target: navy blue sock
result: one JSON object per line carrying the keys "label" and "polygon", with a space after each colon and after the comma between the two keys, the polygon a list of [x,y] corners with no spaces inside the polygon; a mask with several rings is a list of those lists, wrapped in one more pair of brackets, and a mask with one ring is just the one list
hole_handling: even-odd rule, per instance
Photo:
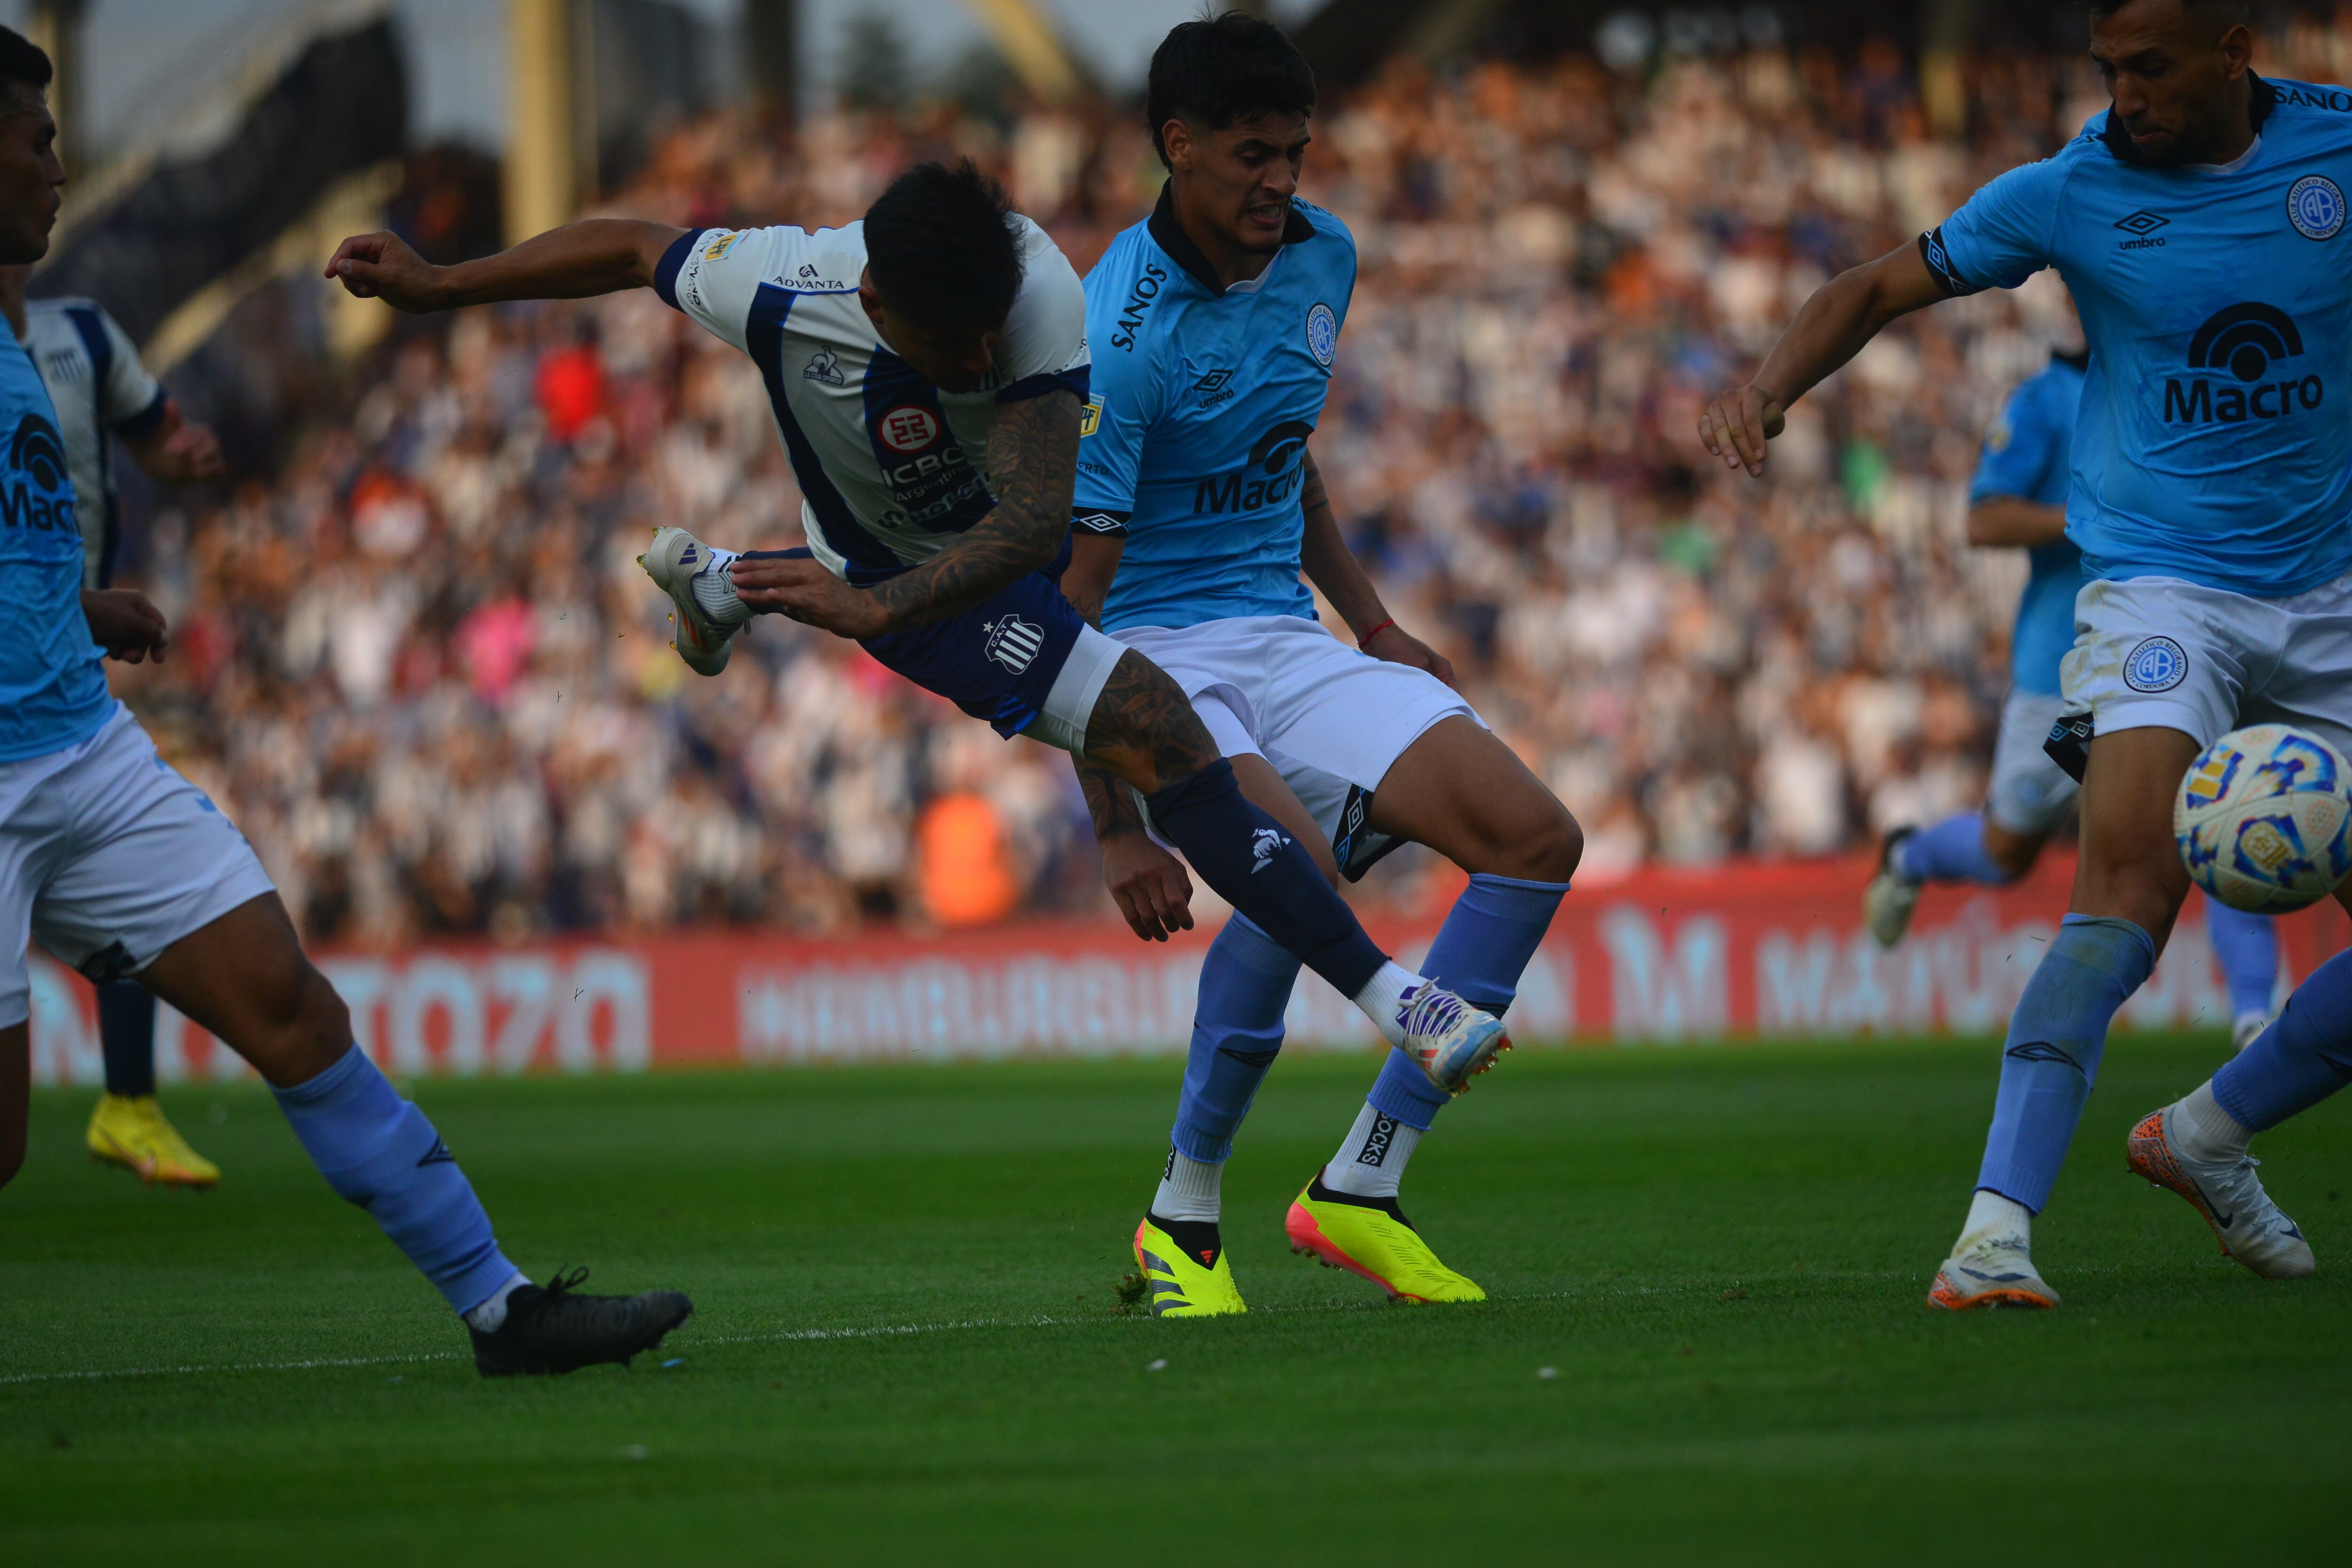
{"label": "navy blue sock", "polygon": [[518,1271],[498,1248],[488,1218],[446,1146],[421,1110],[402,1097],[361,1050],[354,1046],[337,1064],[303,1084],[273,1091],[299,1140],[334,1191],[369,1212],[383,1231],[461,1314],[488,1300]]}
{"label": "navy blue sock", "polygon": [[[1431,979],[1499,1018],[1515,997],[1517,986],[1570,886],[1477,873],[1454,905],[1421,967]],[[1376,1111],[1425,1131],[1448,1099],[1405,1052],[1392,1048],[1367,1100]]]}
{"label": "navy blue sock", "polygon": [[109,1094],[129,1098],[152,1096],[156,1091],[154,1056],[155,1005],[153,997],[139,982],[125,979],[104,983],[96,986],[97,1010],[104,1067],[105,1089]]}
{"label": "navy blue sock", "polygon": [[2119,919],[2068,914],[2018,1002],[2008,1033],[1994,1115],[1977,1187],[2000,1194],[2038,1214],[2045,1205],[2095,1076],[2111,1016],[2150,974],[2157,956],[2149,935],[2134,922]]}
{"label": "navy blue sock", "polygon": [[2266,1130],[2328,1098],[2352,1080],[2352,950],[2335,955],[2317,969],[2294,992],[2278,1019],[2213,1077],[2213,1098],[2231,1117],[2253,1132]]}
{"label": "navy blue sock", "polygon": [[1171,1142],[1188,1159],[1219,1164],[1230,1156],[1234,1137],[1283,1041],[1285,1011],[1301,965],[1299,961],[1239,913],[1230,917],[1203,960],[1188,1064]]}
{"label": "navy blue sock", "polygon": [[1234,909],[1350,1000],[1361,993],[1388,960],[1303,847],[1242,794],[1230,763],[1221,757],[1193,775],[1145,798],[1151,822],[1184,856],[1194,870]]}
{"label": "navy blue sock", "polygon": [[1895,870],[1908,879],[1925,881],[1969,881],[2001,886],[2012,879],[1986,852],[1983,842],[1984,820],[1981,813],[1967,813],[1949,817],[1908,836],[1895,850]]}
{"label": "navy blue sock", "polygon": [[2223,971],[2233,1018],[2252,1014],[2267,1014],[2278,974],[2278,946],[2271,918],[2239,910],[2209,897],[2206,901],[2208,939]]}

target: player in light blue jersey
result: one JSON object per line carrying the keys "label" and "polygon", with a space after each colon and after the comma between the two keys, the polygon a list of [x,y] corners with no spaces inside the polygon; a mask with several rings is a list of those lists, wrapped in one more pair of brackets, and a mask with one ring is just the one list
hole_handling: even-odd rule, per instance
{"label": "player in light blue jersey", "polygon": [[[1346,547],[1310,452],[1355,280],[1356,247],[1342,222],[1295,196],[1315,98],[1312,72],[1272,24],[1234,14],[1177,26],[1154,55],[1146,117],[1170,177],[1151,216],[1116,237],[1086,282],[1095,376],[1077,462],[1076,542],[1066,588],[1112,636],[1146,654],[1178,682],[1253,799],[1314,849],[1328,876],[1355,878],[1389,848],[1407,839],[1434,847],[1473,874],[1423,966],[1476,1006],[1500,1017],[1558,906],[1582,847],[1573,819],[1450,687],[1446,661],[1400,628]],[[1228,921],[1204,960],[1189,1065],[1160,1185],[1134,1239],[1155,1312],[1190,1316],[1244,1310],[1221,1238],[1221,1173],[1251,1099],[1278,1050],[1298,963],[1241,914]],[[1404,1053],[1393,1050],[1338,1152],[1299,1192],[1285,1224],[1294,1247],[1416,1302],[1480,1300],[1479,1287],[1440,1263],[1397,1205],[1405,1163],[1445,1098]],[[1110,889],[1139,935],[1190,924],[1183,870],[1154,842],[1124,791],[1089,780]],[[1324,593],[1359,643],[1351,649],[1320,625],[1302,573]]]}
{"label": "player in light blue jersey", "polygon": [[[2053,352],[2050,364],[2013,391],[1989,433],[1971,489],[1968,538],[1978,547],[2024,547],[2031,563],[2012,636],[2012,683],[2001,712],[1987,805],[1919,828],[1903,827],[1887,836],[1880,867],[1864,893],[1864,921],[1881,945],[1891,948],[1902,940],[1925,882],[1957,882],[2000,886],[2025,876],[2074,804],[2079,785],[2042,748],[2064,711],[2060,667],[2074,638],[2074,600],[2082,584],[2081,552],[2064,537],[2072,436],[2088,358],[2078,347]],[[2206,932],[2221,963],[2231,1007],[2233,1044],[2242,1049],[2267,1024],[2279,957],[2271,920],[2208,900]]]}
{"label": "player in light blue jersey", "polygon": [[[0,1184],[23,1163],[29,1085],[29,940],[99,981],[129,974],[217,1036],[263,1074],[303,1146],[336,1193],[365,1209],[466,1321],[482,1375],[563,1372],[648,1349],[692,1311],[675,1291],[603,1299],[572,1292],[578,1276],[534,1286],[505,1258],[471,1186],[429,1121],[355,1047],[346,1007],[303,953],[284,909],[249,845],[201,792],[168,766],[106,683],[100,651],[134,662],[165,655],[163,617],[139,594],[84,589],[85,546],[53,405],[33,363],[13,334],[0,334]],[[64,178],[45,93],[52,71],[46,55],[16,33],[0,27],[0,266],[31,263],[46,253]]]}
{"label": "player in light blue jersey", "polygon": [[[2176,788],[2200,748],[2239,724],[2284,721],[2352,747],[2352,253],[2346,191],[2352,184],[2352,94],[2254,74],[2246,0],[2094,0],[2091,51],[2113,101],[2053,158],[2003,174],[1920,240],[1838,277],[1811,297],[1750,383],[1719,395],[1699,417],[1701,443],[1727,465],[1759,475],[1787,408],[1895,318],[1949,298],[2057,268],[2079,308],[2091,356],[2074,432],[2066,534],[2085,556],[2074,643],[2061,669],[2070,723],[2053,753],[2082,764],[2084,841],[2070,910],[2011,1018],[1992,1126],[1968,1220],[1929,1296],[1937,1307],[2058,1304],[2031,1257],[2031,1219],[2044,1206],[2092,1085],[2112,1015],[2148,976],[2189,884],[2170,830]],[[2308,1276],[2314,1255],[2299,1230],[2263,1192],[2246,1151],[2251,1134],[2304,1109],[2352,1078],[2352,966],[2340,956],[2306,981],[2278,1022],[2203,1087],[2143,1121],[2129,1141],[2132,1168],[2189,1198],[2240,1263],[2270,1279]]]}

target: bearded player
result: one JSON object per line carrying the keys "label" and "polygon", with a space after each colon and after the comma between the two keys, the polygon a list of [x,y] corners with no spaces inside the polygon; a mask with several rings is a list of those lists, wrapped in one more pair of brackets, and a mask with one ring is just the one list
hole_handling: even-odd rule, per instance
{"label": "bearded player", "polygon": [[[1919,241],[1838,277],[1812,296],[1750,383],[1719,395],[1699,417],[1701,442],[1728,466],[1760,475],[1787,407],[1903,314],[2056,267],[2081,311],[2091,357],[2074,437],[2066,533],[2084,556],[2074,645],[2062,667],[2067,709],[2084,717],[2083,843],[2070,910],[2011,1015],[1991,1129],[1967,1222],[1929,1296],[1938,1308],[2058,1305],[2031,1255],[2031,1220],[2044,1207],[2098,1068],[2111,1016],[2149,974],[2189,884],[2170,830],[2177,786],[2202,746],[2242,723],[2282,721],[2352,745],[2352,238],[2346,236],[2352,126],[2339,91],[2258,77],[2245,0],[2126,0],[2093,5],[2091,51],[2112,103],[2053,158],[2006,173]],[[2313,1249],[2263,1188],[2247,1151],[2252,1135],[2319,1101],[2352,1076],[2352,963],[2341,954],[2306,979],[2279,1020],[2203,1087],[2142,1120],[2127,1141],[2130,1167],[2188,1199],[2238,1262],[2269,1279],[2309,1276]]]}
{"label": "bearded player", "polygon": [[[1102,627],[1170,672],[1241,780],[1244,791],[1314,852],[1326,875],[1357,878],[1386,850],[1408,840],[1433,847],[1472,874],[1422,967],[1498,1019],[1569,886],[1582,838],[1571,816],[1450,687],[1446,661],[1400,627],[1344,543],[1307,441],[1320,415],[1356,274],[1355,243],[1339,218],[1296,198],[1316,96],[1308,65],[1272,23],[1230,13],[1177,26],[1154,54],[1146,117],[1169,177],[1154,214],[1117,237],[1087,279],[1088,332],[1098,356],[1078,465],[1075,556],[1065,583]],[[1243,913],[1229,919],[1203,959],[1192,1050],[1160,1182],[1133,1243],[1155,1313],[1203,1317],[1245,1310],[1221,1238],[1221,1174],[1243,1117],[1276,1053],[1299,963]],[[1440,1261],[1399,1205],[1406,1163],[1447,1099],[1402,1051],[1392,1051],[1339,1149],[1297,1194],[1285,1223],[1292,1246],[1413,1302],[1483,1300],[1483,1289]],[[1150,838],[1128,791],[1098,776],[1087,781],[1112,893],[1141,936],[1190,923],[1182,868]],[[1358,645],[1351,648],[1321,626],[1301,570],[1330,600]]]}

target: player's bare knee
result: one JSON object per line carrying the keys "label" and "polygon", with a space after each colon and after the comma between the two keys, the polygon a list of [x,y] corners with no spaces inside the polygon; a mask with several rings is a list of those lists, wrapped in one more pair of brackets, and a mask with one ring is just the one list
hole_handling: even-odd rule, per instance
{"label": "player's bare knee", "polygon": [[1481,826],[1485,864],[1465,868],[1533,881],[1568,883],[1580,862],[1585,839],[1581,828],[1566,807],[1539,788],[1508,812],[1499,813]]}

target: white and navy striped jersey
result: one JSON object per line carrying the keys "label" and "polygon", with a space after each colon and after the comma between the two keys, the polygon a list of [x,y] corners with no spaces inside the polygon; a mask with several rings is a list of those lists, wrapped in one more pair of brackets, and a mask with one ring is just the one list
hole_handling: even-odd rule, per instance
{"label": "white and navy striped jersey", "polygon": [[993,510],[982,468],[997,406],[1062,389],[1086,399],[1089,364],[1084,291],[1073,268],[1042,227],[1015,216],[1025,270],[995,354],[996,369],[979,392],[949,394],[922,380],[880,341],[856,296],[866,258],[861,223],[812,232],[796,227],[695,231],[674,243],[657,269],[656,289],[665,300],[759,364],[800,488],[807,543],[818,562],[853,582],[874,582],[929,558]]}
{"label": "white and navy striped jersey", "polygon": [[27,301],[26,347],[55,405],[85,544],[85,586],[104,587],[110,581],[119,542],[119,509],[111,463],[113,437],[136,438],[153,429],[164,416],[167,396],[146,371],[127,334],[101,308],[88,299],[60,298]]}

